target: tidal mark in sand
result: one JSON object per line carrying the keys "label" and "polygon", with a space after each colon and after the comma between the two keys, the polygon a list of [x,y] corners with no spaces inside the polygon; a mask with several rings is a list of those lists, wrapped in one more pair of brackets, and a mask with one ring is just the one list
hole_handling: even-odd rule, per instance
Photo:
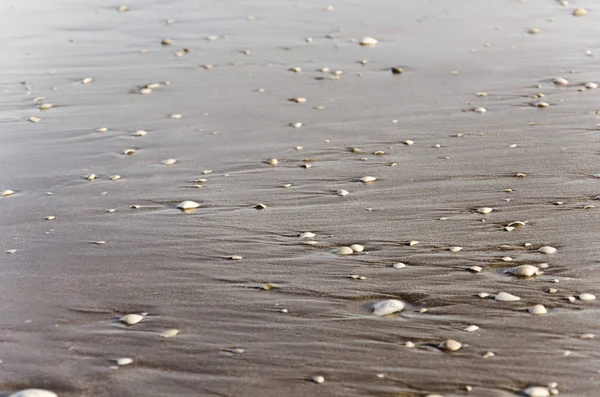
{"label": "tidal mark in sand", "polygon": [[373,314],[377,316],[384,316],[392,314],[399,312],[403,310],[405,306],[403,302],[399,300],[393,299],[388,300],[380,301],[372,305]]}

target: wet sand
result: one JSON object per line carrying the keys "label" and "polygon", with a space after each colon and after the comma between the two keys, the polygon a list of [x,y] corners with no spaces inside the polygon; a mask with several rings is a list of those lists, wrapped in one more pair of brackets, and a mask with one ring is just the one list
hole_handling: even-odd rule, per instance
{"label": "wet sand", "polygon": [[[568,300],[582,293],[598,294],[598,207],[600,162],[598,140],[599,90],[582,87],[597,80],[599,17],[593,1],[578,1],[566,6],[551,0],[436,1],[426,2],[362,1],[329,3],[265,1],[132,1],[127,12],[117,12],[117,4],[60,0],[49,2],[29,0],[0,6],[9,23],[2,25],[0,190],[13,189],[14,195],[0,198],[0,248],[4,249],[0,270],[1,394],[33,387],[51,390],[61,396],[347,396],[418,397],[427,395],[500,397],[518,395],[523,388],[557,383],[561,396],[597,396],[600,377],[600,339],[581,338],[598,330],[600,311],[597,301]],[[401,299],[407,306],[399,315],[373,316],[370,304],[385,299]],[[504,272],[515,265],[548,263],[540,276],[520,280]],[[142,322],[127,327],[116,319],[128,313],[148,313]],[[341,257],[332,251],[355,243],[365,246],[364,252]],[[460,340],[463,348],[450,354],[437,347],[447,339]],[[500,302],[490,298],[504,290],[521,298],[519,302]],[[185,199],[201,203],[198,209],[184,213],[175,207]],[[543,303],[549,314],[534,317],[526,310]],[[373,48],[357,44],[364,35],[379,40]],[[144,96],[139,88],[155,82],[165,83]],[[130,357],[134,363],[115,369],[115,358]],[[545,244],[559,249],[550,256],[536,251]],[[158,334],[174,327],[180,334],[164,340]],[[502,228],[515,220],[528,223],[509,232]],[[587,7],[589,15],[573,17],[574,7]],[[569,79],[568,87],[552,83],[556,77]],[[481,206],[494,208],[488,215],[475,212]],[[307,230],[316,234],[312,240],[298,237]],[[39,103],[51,103],[55,107],[40,112]],[[372,183],[359,182],[364,175],[378,178]],[[471,323],[481,328],[474,332],[462,331]],[[484,268],[478,274],[466,270],[473,265]],[[395,76],[389,68],[400,66],[404,72]],[[178,162],[167,166],[160,162],[171,157]],[[302,105],[288,99],[306,97]],[[530,105],[546,101],[547,109]],[[324,384],[310,381],[321,374]],[[147,136],[131,136],[142,128]]]}

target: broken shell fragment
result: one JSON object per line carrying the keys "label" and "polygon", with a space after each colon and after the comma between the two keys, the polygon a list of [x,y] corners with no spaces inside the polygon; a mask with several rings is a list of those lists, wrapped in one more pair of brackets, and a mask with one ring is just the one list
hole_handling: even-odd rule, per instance
{"label": "broken shell fragment", "polygon": [[372,306],[373,314],[379,316],[384,316],[402,311],[405,306],[403,302],[399,300],[395,299],[386,300],[377,302]]}

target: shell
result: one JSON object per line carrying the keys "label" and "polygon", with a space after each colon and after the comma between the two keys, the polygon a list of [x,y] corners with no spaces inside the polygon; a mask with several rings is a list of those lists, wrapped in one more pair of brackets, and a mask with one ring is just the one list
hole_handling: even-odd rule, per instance
{"label": "shell", "polygon": [[365,183],[369,183],[377,180],[377,178],[372,176],[365,176],[360,179],[361,182]]}
{"label": "shell", "polygon": [[93,80],[93,79],[89,77],[82,79],[81,82],[83,84],[88,84],[94,81]]}
{"label": "shell", "polygon": [[487,207],[481,207],[483,208],[479,208],[475,211],[481,214],[488,214],[492,212],[493,210],[493,208]]}
{"label": "shell", "polygon": [[357,253],[365,251],[364,250],[364,246],[358,244],[354,244],[349,247],[354,251],[352,252],[357,252]]}
{"label": "shell", "polygon": [[299,238],[314,238],[316,235],[314,233],[310,232],[304,232],[299,235]]}
{"label": "shell", "polygon": [[316,383],[317,384],[323,384],[325,382],[325,378],[323,376],[319,375],[317,376],[312,377],[312,382]]}
{"label": "shell", "polygon": [[573,16],[575,16],[579,17],[587,15],[588,11],[584,8],[576,8],[573,12]]}
{"label": "shell", "polygon": [[462,343],[452,339],[449,339],[439,344],[438,347],[442,350],[452,352],[460,350],[462,347]]}
{"label": "shell", "polygon": [[163,338],[167,338],[172,337],[178,335],[180,331],[177,329],[168,329],[159,334],[160,337]]}
{"label": "shell", "polygon": [[389,299],[391,300],[386,300],[377,302],[372,306],[373,314],[379,316],[383,316],[399,312],[403,310],[405,306],[403,302],[399,300],[393,299]]}
{"label": "shell", "polygon": [[359,43],[363,46],[374,46],[379,42],[375,38],[367,36],[363,37],[362,37]]}
{"label": "shell", "polygon": [[538,252],[549,255],[557,252],[557,249],[553,247],[549,246],[543,246],[538,249]]}
{"label": "shell", "polygon": [[129,358],[120,358],[116,360],[117,365],[122,366],[128,365],[133,363],[133,359]]}
{"label": "shell", "polygon": [[347,190],[341,189],[336,192],[336,193],[338,196],[342,196],[342,197],[347,195],[350,193]]}
{"label": "shell", "polygon": [[354,250],[350,247],[344,246],[335,250],[334,253],[338,255],[350,255],[354,253]]}
{"label": "shell", "polygon": [[494,299],[497,301],[504,302],[512,302],[519,301],[521,298],[506,292],[501,292],[496,295]]}
{"label": "shell", "polygon": [[175,159],[165,159],[167,160],[162,160],[160,163],[164,165],[171,165],[176,163],[178,161]]}
{"label": "shell", "polygon": [[557,77],[559,78],[554,79],[554,84],[556,85],[567,86],[569,83],[567,79],[561,77]]}
{"label": "shell", "polygon": [[243,258],[243,256],[237,255],[233,255],[228,258],[231,260],[242,260]]}
{"label": "shell", "polygon": [[12,190],[8,189],[0,192],[0,197],[7,197],[13,195],[15,192]]}
{"label": "shell", "polygon": [[26,389],[14,393],[7,396],[10,397],[59,397],[55,393],[47,390],[39,389]]}
{"label": "shell", "polygon": [[528,307],[528,312],[533,315],[544,315],[548,313],[547,309],[542,305],[541,304],[537,304],[533,306],[529,308]]}
{"label": "shell", "polygon": [[523,265],[517,266],[506,271],[508,273],[518,277],[531,277],[539,274],[540,270],[535,266],[525,264],[527,265]]}
{"label": "shell", "polygon": [[459,246],[452,246],[454,247],[450,247],[449,250],[450,251],[454,253],[461,251],[463,248]]}
{"label": "shell", "polygon": [[392,265],[392,267],[396,269],[401,269],[406,267],[407,265],[401,262],[399,262]]}
{"label": "shell", "polygon": [[548,388],[544,387],[535,386],[533,387],[529,387],[525,389],[520,393],[524,395],[524,396],[531,397],[550,397],[551,394]]}
{"label": "shell", "polygon": [[591,301],[596,299],[596,296],[590,293],[583,293],[578,296],[578,298],[582,301]]}
{"label": "shell", "polygon": [[188,200],[182,202],[177,205],[177,208],[182,210],[186,210],[198,208],[200,205],[200,204],[194,201]]}
{"label": "shell", "polygon": [[140,322],[144,319],[144,316],[143,316],[139,314],[128,314],[120,318],[120,321],[128,325],[134,325]]}
{"label": "shell", "polygon": [[466,332],[474,332],[480,329],[480,327],[476,325],[470,325],[463,329]]}

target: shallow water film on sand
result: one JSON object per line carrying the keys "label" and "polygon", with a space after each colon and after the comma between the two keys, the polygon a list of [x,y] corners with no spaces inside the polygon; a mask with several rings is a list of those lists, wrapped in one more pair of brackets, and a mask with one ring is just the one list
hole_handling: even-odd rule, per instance
{"label": "shallow water film on sand", "polygon": [[600,4],[590,0],[274,1],[132,0],[125,4],[87,0],[8,0],[0,3],[2,22],[0,166],[0,394],[14,397],[137,396],[328,396],[423,397],[598,396],[600,382],[599,307],[600,122],[599,67]]}

